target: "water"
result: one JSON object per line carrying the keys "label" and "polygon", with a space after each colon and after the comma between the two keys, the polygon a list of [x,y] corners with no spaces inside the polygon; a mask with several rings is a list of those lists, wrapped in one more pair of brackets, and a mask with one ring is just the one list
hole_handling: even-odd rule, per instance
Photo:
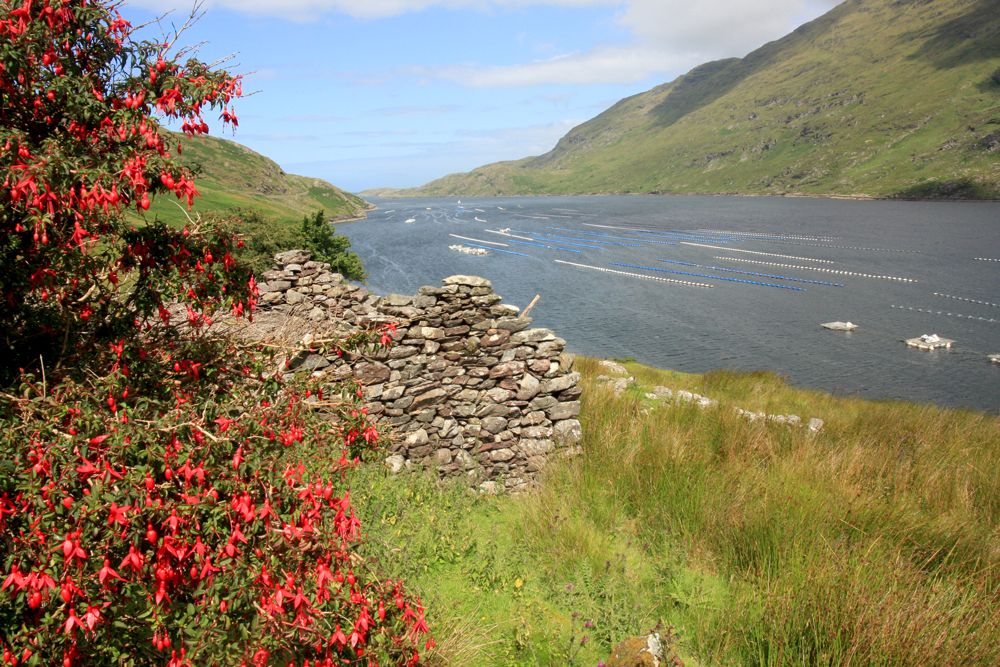
{"label": "water", "polygon": [[[550,327],[566,339],[571,351],[599,357],[631,357],[645,364],[694,373],[715,369],[772,370],[786,376],[792,384],[869,398],[894,398],[997,412],[1000,407],[1000,364],[990,364],[985,355],[1000,352],[1000,263],[975,258],[1000,258],[1000,203],[943,203],[728,197],[589,196],[512,198],[382,200],[366,221],[341,225],[370,274],[367,285],[378,293],[413,293],[419,285],[437,285],[449,274],[468,274],[488,277],[505,302],[525,307],[537,292],[542,298],[532,313],[536,325]],[[957,341],[953,349],[926,352],[906,347],[901,340],[931,332]],[[448,250],[450,244],[474,245],[449,234],[508,244],[487,256],[471,256]],[[823,330],[820,322],[849,320],[861,326],[851,334]],[[630,276],[624,273],[713,285],[712,289]],[[911,282],[813,270],[806,267],[915,280]],[[505,228],[533,242],[488,232]],[[607,269],[584,268],[554,260]]]}

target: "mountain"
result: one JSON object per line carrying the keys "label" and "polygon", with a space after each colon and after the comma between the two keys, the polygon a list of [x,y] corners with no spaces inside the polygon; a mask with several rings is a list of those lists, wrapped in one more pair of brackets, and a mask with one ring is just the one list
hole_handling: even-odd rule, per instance
{"label": "mountain", "polygon": [[848,0],[819,18],[741,58],[730,58],[702,64],[674,81],[626,99],[569,132],[545,155],[483,166],[467,173],[450,175],[401,194],[438,195],[475,195],[613,192],[791,194],[932,197],[1000,197],[1000,0]]}
{"label": "mountain", "polygon": [[[233,141],[204,136],[195,138],[174,135],[174,139],[182,144],[181,162],[196,173],[196,185],[201,195],[195,202],[194,212],[222,211],[232,208],[253,208],[275,221],[300,223],[304,216],[323,209],[328,220],[340,220],[360,217],[370,206],[364,200],[320,179],[304,177],[285,173],[277,163]],[[168,221],[181,221],[184,215],[174,202],[178,201],[175,197],[161,194],[153,203],[151,212]]]}

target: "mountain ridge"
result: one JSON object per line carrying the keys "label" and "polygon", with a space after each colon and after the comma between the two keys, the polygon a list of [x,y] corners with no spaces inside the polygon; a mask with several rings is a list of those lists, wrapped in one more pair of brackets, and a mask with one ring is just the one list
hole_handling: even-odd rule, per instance
{"label": "mountain ridge", "polygon": [[449,175],[417,188],[377,192],[398,195],[491,195],[633,193],[796,195],[806,196],[1000,198],[1000,4],[1000,0],[849,0],[777,40],[768,43],[741,58],[728,58],[701,64],[677,79],[624,99],[566,134],[549,153],[480,167],[469,172]]}
{"label": "mountain ridge", "polygon": [[[277,221],[299,224],[303,217],[322,210],[329,221],[342,221],[362,217],[372,206],[361,198],[321,179],[287,173],[273,160],[233,140],[207,136],[188,137],[171,133],[170,142],[182,144],[181,163],[195,172],[195,182],[200,193],[193,208],[194,213],[222,212],[234,208],[253,209]],[[182,222],[185,214],[174,204],[177,200],[168,194],[154,199],[151,213],[169,222]]]}

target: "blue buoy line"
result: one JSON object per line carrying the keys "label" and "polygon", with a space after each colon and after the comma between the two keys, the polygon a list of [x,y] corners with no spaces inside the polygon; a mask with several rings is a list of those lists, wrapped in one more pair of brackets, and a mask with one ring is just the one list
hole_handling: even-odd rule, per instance
{"label": "blue buoy line", "polygon": [[652,239],[639,239],[632,237],[626,237],[616,236],[603,232],[593,232],[582,230],[574,230],[576,233],[588,236],[595,236],[601,238],[605,238],[614,240],[627,241],[635,243],[648,244],[669,245],[673,246],[678,244],[678,242]]}
{"label": "blue buoy line", "polygon": [[805,288],[771,283],[767,283],[744,279],[722,277],[713,275],[673,270],[637,265],[626,263],[612,263],[613,266],[618,266],[622,267],[681,275],[711,279],[750,285],[763,286],[801,292],[807,291]]}
{"label": "blue buoy line", "polygon": [[[572,246],[589,248],[594,249],[602,249],[602,247],[597,245],[566,240],[564,237],[549,236],[533,233],[533,239],[541,241],[561,243]],[[526,234],[529,232],[518,230],[518,233]]]}
{"label": "blue buoy line", "polygon": [[836,262],[830,260],[815,258],[788,255],[743,249],[731,248],[691,242],[680,242],[684,245],[719,250],[763,256],[810,261],[825,264],[835,264]]}
{"label": "blue buoy line", "polygon": [[724,267],[709,265],[702,265],[690,262],[657,258],[657,261],[673,264],[698,268],[727,272],[755,277],[785,280],[810,284],[843,288],[843,284],[824,281],[792,277],[780,275],[745,271]]}
{"label": "blue buoy line", "polygon": [[521,240],[511,238],[507,240],[513,244],[533,246],[545,249],[552,249],[581,254],[583,252],[580,250],[550,245],[538,242]]}
{"label": "blue buoy line", "polygon": [[[596,238],[592,236],[583,238],[577,237],[566,237],[581,241],[585,241],[604,244],[609,246],[624,247],[641,247],[646,244],[640,242],[626,243],[614,240],[605,240],[605,238]],[[547,229],[555,231],[560,231],[586,234],[586,232],[581,232],[580,230],[556,227],[548,227]]]}
{"label": "blue buoy line", "polygon": [[707,241],[724,242],[730,240],[725,238],[711,237],[706,237],[688,232],[672,230],[656,230],[644,228],[624,226],[606,225],[587,223],[582,223],[586,226],[602,229],[609,229],[622,231],[639,234],[646,234],[670,238],[687,238],[702,241]]}

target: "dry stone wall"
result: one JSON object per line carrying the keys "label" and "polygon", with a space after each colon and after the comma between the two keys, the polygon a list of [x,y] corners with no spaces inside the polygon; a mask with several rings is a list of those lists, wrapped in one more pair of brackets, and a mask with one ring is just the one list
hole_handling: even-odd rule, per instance
{"label": "dry stone wall", "polygon": [[530,328],[531,318],[521,316],[517,307],[502,304],[488,279],[458,275],[445,278],[441,287],[421,287],[415,295],[375,295],[330,271],[328,264],[312,261],[304,250],[277,254],[275,268],[264,273],[260,285],[263,315],[308,320],[317,335],[343,336],[371,323],[396,322],[395,346],[370,356],[340,356],[302,352],[288,362],[288,371],[323,373],[337,379],[353,376],[361,381],[370,414],[393,427],[396,437],[386,464],[396,471],[414,465],[436,469],[443,476],[462,476],[485,491],[516,490],[530,484],[552,456],[576,453],[581,436],[579,374],[572,371],[573,356],[564,351],[565,341],[546,328]]}

